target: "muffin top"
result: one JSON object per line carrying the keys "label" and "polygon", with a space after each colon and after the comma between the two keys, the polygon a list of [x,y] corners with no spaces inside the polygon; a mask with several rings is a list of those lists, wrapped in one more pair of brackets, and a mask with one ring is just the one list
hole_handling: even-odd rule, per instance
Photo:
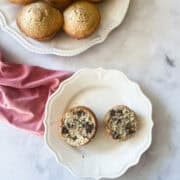
{"label": "muffin top", "polygon": [[73,37],[78,38],[78,39],[86,37],[95,31],[100,22],[100,13],[97,7],[93,4],[86,1],[79,1],[74,3],[70,6],[64,11],[64,29],[67,33]]}
{"label": "muffin top", "polygon": [[135,134],[138,128],[138,120],[137,120],[135,112],[133,111],[129,108],[126,106],[120,105],[114,107],[106,114],[105,119],[105,127],[107,131],[111,136],[113,139],[117,140],[121,140],[123,141],[129,138]]}
{"label": "muffin top", "polygon": [[50,37],[56,33],[58,31],[59,31],[62,26],[63,22],[63,18],[62,15],[59,10],[56,9],[52,7],[46,3],[42,2],[37,2],[25,6],[22,9],[19,13],[17,19],[17,23],[20,29],[27,35],[35,39],[43,40]]}
{"label": "muffin top", "polygon": [[63,116],[60,123],[60,133],[61,135],[68,144],[72,146],[80,146],[88,143],[94,136],[96,132],[97,125],[96,120],[96,118],[92,111],[86,107],[82,106],[78,106],[80,107],[75,107],[67,111]]}

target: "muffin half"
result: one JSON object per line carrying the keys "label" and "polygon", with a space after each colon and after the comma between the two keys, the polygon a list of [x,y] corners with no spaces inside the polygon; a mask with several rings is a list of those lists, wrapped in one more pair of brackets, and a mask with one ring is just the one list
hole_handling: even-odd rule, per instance
{"label": "muffin half", "polygon": [[135,135],[138,129],[138,125],[139,123],[137,118],[135,112],[126,106],[122,105],[118,105],[120,106],[116,106],[109,110],[105,116],[105,128],[108,134],[115,140],[124,141]]}
{"label": "muffin half", "polygon": [[88,108],[83,106],[79,106],[70,109],[64,113],[61,119],[60,124],[60,134],[62,138],[63,138],[65,142],[72,146],[78,147],[84,145],[88,143],[92,140],[96,133],[97,129],[97,122],[96,117],[92,111]]}

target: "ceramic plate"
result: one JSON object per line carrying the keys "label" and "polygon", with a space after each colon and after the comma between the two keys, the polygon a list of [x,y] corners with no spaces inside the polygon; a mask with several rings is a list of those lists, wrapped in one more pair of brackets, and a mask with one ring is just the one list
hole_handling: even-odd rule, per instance
{"label": "ceramic plate", "polygon": [[[141,156],[148,148],[151,143],[152,129],[153,125],[152,116],[152,106],[148,98],[143,93],[138,85],[127,78],[122,72],[115,70],[105,70],[100,68],[98,69],[87,69],[81,70],[73,75],[72,77],[62,83],[58,89],[49,99],[46,107],[45,130],[45,141],[54,154],[58,162],[62,164],[74,174],[80,177],[89,177],[97,179],[104,178],[114,178],[120,176],[127,171],[128,168],[138,163]],[[58,130],[59,120],[62,115],[68,108],[79,105],[84,105],[90,107],[95,113],[97,115],[99,128],[95,137],[90,143],[80,148],[75,148],[71,147],[58,137]],[[133,109],[141,122],[141,126],[137,134],[132,138],[124,142],[113,141],[109,136],[107,136],[103,127],[103,118],[108,109],[109,109],[113,106],[119,104],[126,105]]]}
{"label": "ceramic plate", "polygon": [[101,13],[102,19],[101,24],[99,28],[93,35],[86,39],[82,40],[76,40],[69,37],[63,33],[59,33],[53,40],[45,42],[40,42],[30,39],[20,32],[16,25],[16,15],[20,8],[19,6],[12,4],[7,0],[0,0],[0,28],[6,32],[14,38],[24,47],[30,51],[41,54],[53,54],[61,56],[71,56],[79,54],[91,47],[104,41],[110,32],[119,25],[121,24],[125,16],[129,6],[130,0],[107,0],[99,5]]}

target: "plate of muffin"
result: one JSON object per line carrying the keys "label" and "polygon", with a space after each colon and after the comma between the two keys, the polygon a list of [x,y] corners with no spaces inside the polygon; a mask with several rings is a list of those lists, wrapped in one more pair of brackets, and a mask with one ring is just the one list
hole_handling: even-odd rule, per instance
{"label": "plate of muffin", "polygon": [[112,30],[119,26],[125,18],[130,2],[130,0],[40,0],[42,1],[34,0],[0,0],[0,28],[9,34],[27,49],[33,52],[43,54],[53,54],[63,56],[71,56],[79,54],[91,47],[104,41]]}
{"label": "plate of muffin", "polygon": [[122,175],[131,167],[138,163],[142,154],[149,148],[152,140],[152,130],[153,126],[152,115],[152,106],[150,101],[145,95],[137,84],[128,79],[123,73],[117,70],[110,70],[99,68],[95,69],[83,69],[77,72],[68,79],[63,82],[56,91],[49,99],[46,105],[46,110],[44,123],[45,127],[45,142],[54,155],[58,162],[79,177],[99,179],[104,178],[115,178]]}

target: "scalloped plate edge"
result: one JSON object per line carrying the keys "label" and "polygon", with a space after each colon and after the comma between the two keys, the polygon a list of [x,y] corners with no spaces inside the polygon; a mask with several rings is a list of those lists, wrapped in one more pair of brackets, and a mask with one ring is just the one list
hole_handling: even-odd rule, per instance
{"label": "scalloped plate edge", "polygon": [[5,17],[1,11],[0,9],[0,27],[1,29],[12,37],[26,49],[34,53],[41,54],[51,54],[61,56],[74,56],[79,54],[85,51],[93,46],[101,43],[105,41],[106,37],[107,38],[111,31],[118,27],[123,21],[125,17],[128,10],[130,4],[130,0],[127,0],[126,8],[124,9],[123,16],[121,20],[117,22],[117,21],[113,23],[108,27],[103,30],[102,34],[93,39],[88,43],[84,46],[74,49],[67,50],[63,49],[51,48],[52,49],[47,48],[43,48],[37,47],[33,45],[26,39],[25,35],[23,35],[19,32],[13,28],[9,27],[5,18]]}
{"label": "scalloped plate edge", "polygon": [[[48,100],[46,105],[44,122],[45,130],[44,138],[45,142],[47,145],[48,149],[52,152],[55,157],[56,161],[59,163],[69,171],[73,175],[75,175],[81,178],[94,178],[98,180],[99,180],[103,178],[111,178],[111,179],[119,177],[123,175],[129,168],[134,166],[138,164],[142,155],[143,154],[148,150],[152,142],[152,131],[154,124],[152,118],[152,104],[151,102],[143,92],[138,84],[133,81],[130,80],[125,74],[120,71],[112,69],[105,69],[101,68],[91,69],[86,68],[88,69],[82,69],[73,74],[71,77],[64,81],[63,81],[54,94],[52,94],[50,98]],[[103,71],[116,72],[120,73],[123,78],[130,84],[131,84],[136,87],[136,88],[138,92],[145,100],[149,107],[149,112],[150,116],[149,119],[151,123],[150,131],[148,135],[148,138],[146,143],[141,150],[137,155],[135,159],[134,159],[129,163],[124,166],[123,170],[122,170],[118,172],[113,175],[103,176],[94,177],[90,177],[82,176],[76,172],[73,171],[68,165],[68,163],[64,162],[63,157],[57,154],[59,153],[51,146],[48,140],[48,127],[47,123],[48,115],[48,110],[51,102],[59,93],[64,87],[72,81],[83,72],[86,71],[90,71],[88,70],[99,71]]]}

